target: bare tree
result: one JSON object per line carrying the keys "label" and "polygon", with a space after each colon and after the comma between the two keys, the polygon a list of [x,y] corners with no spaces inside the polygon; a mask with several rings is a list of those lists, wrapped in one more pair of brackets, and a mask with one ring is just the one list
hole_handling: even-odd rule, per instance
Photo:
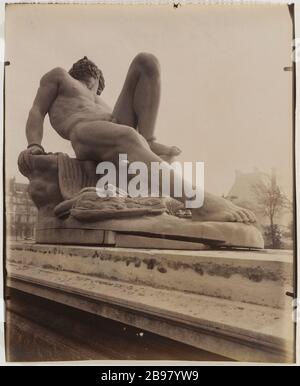
{"label": "bare tree", "polygon": [[271,239],[272,247],[275,248],[280,248],[280,237],[281,239],[280,229],[277,223],[276,225],[276,218],[280,215],[286,210],[291,210],[292,205],[290,201],[277,183],[275,173],[273,173],[272,176],[267,176],[265,181],[262,180],[258,183],[253,186],[253,190],[255,194],[257,201],[257,209],[260,213],[268,218],[269,222],[269,234]]}

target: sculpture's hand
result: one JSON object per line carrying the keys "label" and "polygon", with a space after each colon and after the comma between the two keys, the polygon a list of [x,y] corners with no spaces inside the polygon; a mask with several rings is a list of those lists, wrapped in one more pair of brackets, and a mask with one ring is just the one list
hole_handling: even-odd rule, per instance
{"label": "sculpture's hand", "polygon": [[30,146],[27,150],[26,148],[26,152],[28,152],[28,154],[35,155],[40,155],[45,154],[45,152],[42,147],[41,147],[37,145],[32,145],[34,146]]}
{"label": "sculpture's hand", "polygon": [[25,150],[21,152],[18,158],[18,166],[21,173],[25,176],[29,178],[32,173],[34,169],[33,164],[33,159],[32,155],[41,155],[46,154],[42,146],[38,145],[32,144]]}

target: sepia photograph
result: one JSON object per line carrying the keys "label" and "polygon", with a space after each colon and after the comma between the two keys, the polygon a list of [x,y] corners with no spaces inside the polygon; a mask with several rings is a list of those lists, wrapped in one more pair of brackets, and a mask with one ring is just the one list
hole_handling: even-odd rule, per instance
{"label": "sepia photograph", "polygon": [[[164,4],[127,4],[5,4],[4,109],[4,240],[5,360],[9,363],[27,363],[83,361],[184,361],[188,363],[241,363],[296,364],[297,278],[295,129],[296,71],[295,6],[291,4],[194,4],[169,2]],[[102,373],[101,380],[134,382],[138,373],[110,373]],[[196,382],[199,375],[196,370],[187,375]],[[161,371],[155,380],[165,380]]]}

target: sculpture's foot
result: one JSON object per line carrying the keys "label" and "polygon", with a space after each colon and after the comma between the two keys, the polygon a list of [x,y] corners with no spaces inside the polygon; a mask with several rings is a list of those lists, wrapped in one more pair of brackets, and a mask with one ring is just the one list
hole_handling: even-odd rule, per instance
{"label": "sculpture's foot", "polygon": [[247,224],[251,224],[257,222],[256,217],[253,212],[247,209],[239,207],[227,200],[219,198],[211,207],[211,210],[204,207],[197,209],[192,209],[192,220],[207,221],[230,222],[238,222]]}
{"label": "sculpture's foot", "polygon": [[181,151],[178,147],[174,146],[169,146],[161,144],[155,141],[151,140],[152,141],[148,141],[149,145],[151,149],[156,155],[160,156],[173,157],[178,156],[181,152]]}

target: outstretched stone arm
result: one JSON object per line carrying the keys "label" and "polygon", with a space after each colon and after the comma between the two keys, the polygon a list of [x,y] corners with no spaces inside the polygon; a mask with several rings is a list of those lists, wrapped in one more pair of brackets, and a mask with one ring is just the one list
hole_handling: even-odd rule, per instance
{"label": "outstretched stone arm", "polygon": [[54,69],[46,74],[41,78],[40,85],[32,107],[30,110],[26,126],[26,135],[29,147],[30,154],[39,154],[43,153],[43,149],[41,145],[43,134],[43,127],[44,119],[57,95],[59,77],[58,76],[58,69]]}

